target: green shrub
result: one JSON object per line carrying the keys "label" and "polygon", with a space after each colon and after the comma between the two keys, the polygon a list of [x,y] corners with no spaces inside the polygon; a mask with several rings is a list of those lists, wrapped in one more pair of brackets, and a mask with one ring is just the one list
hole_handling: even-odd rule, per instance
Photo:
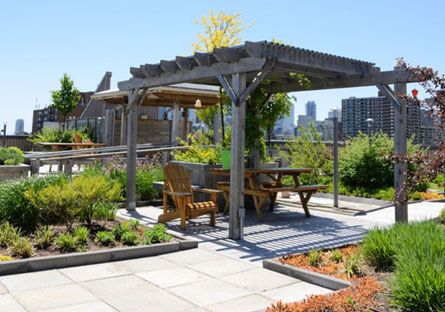
{"label": "green shrub", "polygon": [[361,247],[361,252],[366,262],[371,266],[375,267],[376,271],[392,271],[394,268],[394,263],[396,254],[395,250],[394,239],[394,235],[391,233],[392,229],[386,229],[376,228],[369,231],[367,235],[364,237],[362,246]]}
{"label": "green shrub", "polygon": [[24,162],[24,158],[22,157],[23,153],[19,148],[15,147],[7,147],[9,148],[0,147],[0,165],[17,165]]}
{"label": "green shrub", "polygon": [[46,228],[46,229],[42,231],[38,230],[36,232],[36,246],[41,249],[46,249],[51,245],[52,241],[52,232],[50,228]]}
{"label": "green shrub", "polygon": [[307,259],[309,264],[314,267],[318,267],[320,265],[321,261],[322,252],[321,250],[317,250],[313,249],[308,255]]}
{"label": "green shrub", "polygon": [[21,258],[28,258],[32,256],[32,245],[29,239],[30,238],[20,238],[13,242],[13,243],[11,247],[10,248],[12,254]]}
{"label": "green shrub", "polygon": [[7,221],[1,224],[0,225],[0,243],[1,247],[7,247],[14,243],[15,241],[19,239],[21,234],[21,230],[20,229],[13,226]]}
{"label": "green shrub", "polygon": [[345,274],[350,277],[352,277],[358,274],[360,271],[359,254],[355,254],[350,256],[345,259]]}
{"label": "green shrub", "polygon": [[89,229],[83,226],[80,226],[76,228],[74,232],[74,236],[76,237],[78,243],[82,245],[87,245],[88,241],[89,231]]}
{"label": "green shrub", "polygon": [[102,245],[107,246],[113,244],[115,241],[115,237],[113,233],[108,231],[99,231],[96,235],[96,241],[101,243]]}
{"label": "green shrub", "polygon": [[83,128],[76,130],[75,129],[71,130],[67,129],[63,131],[57,128],[43,128],[40,133],[35,134],[35,135],[27,140],[35,144],[41,142],[69,143],[74,142],[74,133],[78,134],[83,140],[89,139],[94,142],[97,140],[94,136],[94,130],[84,127]]}
{"label": "green shrub", "polygon": [[120,240],[122,236],[125,232],[129,232],[130,230],[129,225],[126,223],[122,223],[124,224],[118,224],[113,227],[112,233],[117,241],[121,241]]}
{"label": "green shrub", "polygon": [[76,205],[78,209],[78,215],[81,221],[85,222],[90,226],[97,209],[101,204],[114,201],[121,199],[120,195],[121,191],[119,184],[111,181],[102,175],[91,176],[81,175],[72,180],[70,184],[70,191],[74,193],[76,197]]}
{"label": "green shrub", "polygon": [[144,233],[144,238],[143,242],[146,246],[147,245],[154,243],[168,242],[172,239],[171,235],[166,234],[165,226],[162,224],[155,224],[152,229],[147,229]]}
{"label": "green shrub", "polygon": [[104,203],[100,203],[96,204],[96,206],[94,210],[94,219],[99,220],[108,221],[112,221],[115,219],[118,209],[118,205],[114,203],[110,202],[106,202]]}
{"label": "green shrub", "polygon": [[137,244],[138,237],[136,233],[128,231],[126,232],[124,232],[121,237],[121,241],[126,245],[133,245]]}
{"label": "green shrub", "polygon": [[131,219],[126,222],[132,231],[133,230],[137,230],[139,228],[140,224],[140,220],[136,219]]}
{"label": "green shrub", "polygon": [[43,216],[40,207],[33,205],[29,199],[25,196],[25,192],[29,190],[30,192],[37,193],[49,185],[59,184],[68,179],[63,175],[52,175],[54,176],[34,177],[30,177],[0,184],[0,222],[8,221],[15,226],[19,227],[24,231],[30,232],[34,231]]}
{"label": "green shrub", "polygon": [[77,238],[73,235],[70,233],[65,233],[67,234],[60,233],[56,238],[56,244],[59,249],[64,252],[67,252],[74,251],[78,242]]}
{"label": "green shrub", "polygon": [[28,189],[24,194],[27,199],[31,202],[34,207],[38,207],[43,213],[42,214],[43,219],[49,224],[50,220],[59,219],[66,225],[67,229],[71,229],[72,224],[78,212],[78,207],[77,203],[79,194],[74,191],[71,183],[64,181],[62,183],[51,185],[49,185],[37,192],[32,188]]}
{"label": "green shrub", "polygon": [[406,224],[399,224],[394,228],[400,238],[396,240],[396,256],[394,277],[390,285],[392,292],[391,300],[393,305],[406,311],[445,311],[445,228],[436,222],[431,221]]}
{"label": "green shrub", "polygon": [[331,261],[333,261],[337,263],[341,262],[343,259],[341,251],[338,249],[336,249],[331,252],[331,258],[330,256]]}
{"label": "green shrub", "polygon": [[213,145],[212,140],[201,132],[197,132],[197,136],[196,138],[190,134],[188,137],[190,141],[190,144],[184,141],[181,141],[181,145],[190,147],[186,150],[177,151],[173,153],[174,159],[178,161],[182,161],[194,163],[213,164],[221,163],[221,159],[220,152],[214,148],[202,147],[208,145]]}

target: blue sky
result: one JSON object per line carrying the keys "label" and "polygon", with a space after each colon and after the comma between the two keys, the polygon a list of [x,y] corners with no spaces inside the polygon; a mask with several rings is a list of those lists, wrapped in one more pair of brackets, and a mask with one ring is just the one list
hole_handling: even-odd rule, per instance
{"label": "blue sky", "polygon": [[[74,81],[77,88],[82,91],[94,90],[105,72],[112,71],[112,87],[116,87],[116,83],[129,78],[129,67],[147,63],[155,63],[162,59],[172,59],[177,55],[191,55],[191,44],[203,29],[193,22],[212,9],[216,11],[223,9],[230,13],[243,12],[242,18],[246,24],[254,22],[253,26],[242,33],[242,39],[253,41],[277,39],[295,46],[373,62],[383,70],[391,70],[395,64],[395,58],[402,56],[410,63],[430,66],[444,74],[445,70],[445,42],[443,38],[445,1],[441,0],[417,1],[413,0],[369,1],[249,1],[139,1],[44,1],[11,1],[1,0],[2,8],[0,12],[0,122],[8,121],[8,134],[13,131],[15,119],[25,118],[25,130],[30,130],[33,110],[37,99],[41,107],[50,104],[50,90],[59,89],[59,78],[67,72]],[[304,92],[297,93],[296,114],[304,114],[304,104],[309,100],[317,101],[317,119],[324,119],[329,109],[335,106],[341,107],[341,99],[351,96],[374,96],[377,92],[375,87]]]}

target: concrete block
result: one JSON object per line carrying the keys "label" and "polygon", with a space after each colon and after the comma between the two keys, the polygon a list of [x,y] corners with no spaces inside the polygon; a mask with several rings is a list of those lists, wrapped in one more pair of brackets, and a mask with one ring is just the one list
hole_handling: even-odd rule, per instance
{"label": "concrete block", "polygon": [[55,309],[48,309],[40,312],[117,312],[117,310],[116,310],[107,304],[101,301],[94,301],[96,302],[91,302],[80,304],[71,305],[63,307],[53,308]]}
{"label": "concrete block", "polygon": [[274,303],[280,300],[284,303],[294,302],[302,300],[306,298],[310,295],[316,295],[327,294],[333,292],[332,290],[315,285],[304,282],[297,283],[278,288],[273,289],[262,293],[263,296],[273,299]]}
{"label": "concrete block", "polygon": [[257,294],[253,294],[248,296],[232,299],[227,301],[221,302],[204,307],[209,311],[216,312],[227,312],[225,311],[236,312],[255,311],[259,310],[263,311],[270,305],[275,301]]}
{"label": "concrete block", "polygon": [[0,295],[0,311],[15,312],[26,312],[26,311],[16,300],[11,294],[3,294],[5,295]]}
{"label": "concrete block", "polygon": [[223,258],[209,261],[192,264],[187,266],[192,269],[214,277],[220,277],[225,276],[254,269],[257,269],[257,266],[244,262],[228,258]]}
{"label": "concrete block", "polygon": [[185,284],[187,284],[208,279],[211,277],[190,269],[183,267],[178,267],[176,268],[172,268],[147,272],[139,273],[135,275],[139,277],[162,288],[167,288]]}
{"label": "concrete block", "polygon": [[42,288],[72,283],[72,281],[62,274],[55,270],[46,271],[30,273],[18,274],[0,277],[0,281],[10,292],[14,292],[28,290],[38,288]]}

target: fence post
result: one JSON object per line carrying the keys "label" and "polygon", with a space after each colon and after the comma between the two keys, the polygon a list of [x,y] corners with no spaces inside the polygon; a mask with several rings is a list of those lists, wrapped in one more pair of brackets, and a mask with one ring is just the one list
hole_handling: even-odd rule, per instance
{"label": "fence post", "polygon": [[66,161],[64,165],[64,172],[67,176],[71,177],[72,175],[72,171],[73,161],[74,160],[70,159]]}
{"label": "fence post", "polygon": [[105,119],[104,139],[106,146],[113,146],[114,136],[114,131],[115,115],[115,111],[111,109],[107,109],[109,110],[106,110]]}
{"label": "fence post", "polygon": [[31,176],[38,174],[37,175],[39,174],[40,163],[40,160],[38,159],[31,159]]}

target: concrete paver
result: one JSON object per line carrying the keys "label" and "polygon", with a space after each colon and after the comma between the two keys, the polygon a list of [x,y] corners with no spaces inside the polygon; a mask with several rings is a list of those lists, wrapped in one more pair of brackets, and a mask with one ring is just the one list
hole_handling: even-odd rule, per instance
{"label": "concrete paver", "polygon": [[310,295],[314,295],[325,294],[332,292],[331,290],[308,283],[302,281],[302,282],[293,284],[270,290],[263,292],[262,295],[272,299],[276,302],[276,301],[281,300],[284,302],[290,302],[302,300],[306,298]]}
{"label": "concrete paver", "polygon": [[292,284],[299,280],[279,273],[277,273],[269,270],[258,268],[259,269],[251,270],[223,277],[221,279],[225,281],[238,286],[246,289],[252,292],[256,292],[260,293],[264,291]]}
{"label": "concrete paver", "polygon": [[8,291],[1,283],[0,281],[0,295],[2,295],[8,293]]}
{"label": "concrete paver", "polygon": [[158,270],[173,268],[177,268],[178,264],[172,262],[167,260],[160,257],[148,257],[144,258],[136,259],[120,261],[115,264],[121,267],[125,267],[128,272],[137,273]]}
{"label": "concrete paver", "polygon": [[0,311],[15,312],[26,312],[26,311],[16,300],[11,294],[3,294],[5,295],[0,295]]}
{"label": "concrete paver", "polygon": [[72,281],[59,272],[55,270],[47,270],[49,271],[33,272],[35,273],[18,274],[0,277],[0,282],[11,292],[21,291],[39,288],[42,288],[72,283]]}
{"label": "concrete paver", "polygon": [[246,312],[262,310],[266,307],[270,305],[276,301],[262,296],[257,294],[253,294],[247,296],[241,297],[211,305],[204,307],[208,310],[214,312],[228,312],[226,311],[235,312]]}
{"label": "concrete paver", "polygon": [[60,270],[63,274],[67,276],[71,279],[76,282],[80,282],[99,279],[131,274],[131,270],[124,266],[114,263],[106,263],[104,264],[96,264],[77,267],[73,267]]}
{"label": "concrete paver", "polygon": [[70,284],[66,285],[62,285],[44,288],[35,289],[17,292],[12,293],[17,300],[17,301],[23,305],[27,311],[38,311],[47,309],[67,306],[87,302],[95,301],[98,299],[94,295],[87,291],[83,288],[76,284]]}
{"label": "concrete paver", "polygon": [[90,302],[86,303],[67,306],[63,307],[59,307],[52,309],[43,310],[40,312],[114,312],[118,311],[116,310],[107,304],[101,301],[93,301],[95,302]]}
{"label": "concrete paver", "polygon": [[183,267],[179,266],[176,268],[172,268],[166,269],[147,272],[137,273],[136,276],[140,277],[162,288],[167,288],[176,286],[195,282],[211,278],[209,276],[190,269]]}
{"label": "concrete paver", "polygon": [[229,275],[249,270],[255,269],[255,267],[250,264],[224,257],[224,258],[203,262],[188,265],[187,267],[214,277],[220,277]]}
{"label": "concrete paver", "polygon": [[187,250],[182,252],[178,252],[161,255],[160,257],[176,263],[182,265],[196,264],[201,262],[213,260],[221,258],[221,256],[213,252],[200,249],[193,249],[191,250]]}

